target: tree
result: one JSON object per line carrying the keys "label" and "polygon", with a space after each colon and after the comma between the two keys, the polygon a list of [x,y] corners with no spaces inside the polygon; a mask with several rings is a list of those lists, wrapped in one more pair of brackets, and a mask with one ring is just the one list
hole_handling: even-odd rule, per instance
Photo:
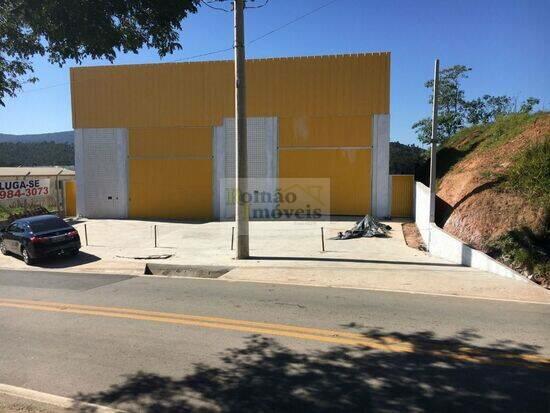
{"label": "tree", "polygon": [[[463,127],[464,111],[464,92],[461,86],[461,81],[469,76],[466,74],[473,69],[462,65],[456,65],[440,71],[439,93],[438,106],[438,143],[440,143],[455,133]],[[416,131],[419,141],[428,145],[431,141],[431,118],[425,118],[413,124],[412,128]],[[425,81],[425,87],[433,90],[433,80]],[[433,93],[429,98],[429,103],[432,104],[433,100]]]}
{"label": "tree", "polygon": [[484,96],[465,103],[466,119],[468,123],[472,125],[485,124],[490,122],[494,122],[497,117],[512,112],[512,99],[506,95],[498,96],[484,95]]}
{"label": "tree", "polygon": [[532,97],[528,97],[522,104],[519,111],[522,113],[531,113],[534,108],[534,107],[540,103],[539,99]]}
{"label": "tree", "polygon": [[32,75],[33,67],[29,60],[34,55],[46,56],[51,63],[61,66],[69,60],[73,60],[79,63],[85,58],[90,57],[94,59],[104,58],[112,62],[120,52],[124,53],[129,52],[137,53],[141,47],[156,48],[161,57],[182,48],[178,40],[182,21],[191,13],[196,13],[201,0],[80,0],[76,1],[60,0],[0,0],[0,104],[4,106],[4,100],[6,96],[14,97],[24,83],[38,80]]}
{"label": "tree", "polygon": [[[456,65],[440,71],[437,143],[440,144],[466,126],[484,124],[495,121],[497,117],[510,113],[514,111],[511,97],[504,95],[498,96],[486,95],[469,101],[465,99],[465,93],[461,86],[461,81],[468,77],[467,73],[473,69],[460,65]],[[424,118],[411,125],[419,141],[424,144],[431,144],[431,118]],[[530,113],[540,101],[536,98],[530,97],[522,103],[519,111],[523,113]],[[433,90],[433,80],[425,81],[425,87]],[[433,95],[430,95],[429,104],[433,103]]]}
{"label": "tree", "polygon": [[[458,131],[460,128],[456,125],[460,122],[460,118],[455,114],[449,113],[451,114],[438,114],[438,121],[437,136],[436,143],[440,144],[445,141],[448,137],[452,135],[454,130]],[[431,144],[432,126],[432,117],[424,118],[416,122],[412,125],[412,129],[416,132],[418,140],[423,144]]]}

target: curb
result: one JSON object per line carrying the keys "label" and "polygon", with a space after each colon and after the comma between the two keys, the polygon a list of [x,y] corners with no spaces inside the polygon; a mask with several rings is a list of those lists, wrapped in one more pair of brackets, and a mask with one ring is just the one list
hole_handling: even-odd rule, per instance
{"label": "curb", "polygon": [[[225,274],[218,277],[218,278],[171,274],[167,275],[159,274],[141,274],[121,273],[93,271],[65,271],[57,269],[44,269],[40,268],[22,269],[16,269],[0,267],[0,271],[25,272],[48,272],[61,275],[121,276],[126,276],[132,278],[149,278],[193,280],[235,282],[279,285],[322,288],[345,289],[368,291],[374,291],[405,294],[434,296],[454,298],[482,300],[529,304],[546,305],[550,305],[550,301],[546,300],[536,300],[480,296],[480,295],[444,293],[429,291],[388,288],[380,288],[372,286],[357,286],[326,284],[312,283],[306,283],[297,281],[265,280],[259,279],[255,280],[244,278],[226,278],[226,276],[235,275],[231,272],[245,269],[260,270],[273,267],[266,267],[262,266],[254,267],[235,267]],[[531,282],[533,286],[547,292],[550,298],[550,291],[535,283]],[[324,269],[332,270],[335,268],[329,267],[320,267],[317,269]],[[292,267],[285,267],[281,266],[276,269],[289,269]],[[506,279],[506,277],[500,277],[494,274],[489,275]],[[518,281],[508,277],[507,280]]]}
{"label": "curb", "polygon": [[76,406],[89,408],[96,413],[126,413],[122,410],[116,409],[91,403],[81,402],[77,401],[74,399],[55,395],[15,386],[0,383],[0,394],[3,394],[32,401],[50,405],[66,409],[70,409]]}

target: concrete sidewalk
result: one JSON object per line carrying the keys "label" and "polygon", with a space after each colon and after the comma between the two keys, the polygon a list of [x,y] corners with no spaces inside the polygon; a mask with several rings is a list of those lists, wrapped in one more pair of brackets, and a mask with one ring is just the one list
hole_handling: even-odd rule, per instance
{"label": "concrete sidewalk", "polygon": [[550,292],[533,283],[515,280],[479,271],[470,270],[465,268],[461,271],[438,268],[430,270],[409,270],[386,268],[343,269],[323,268],[304,269],[300,268],[247,268],[241,267],[231,271],[219,278],[230,281],[241,281],[342,288],[351,288],[421,294],[449,296],[510,301],[514,301],[550,304]]}
{"label": "concrete sidewalk", "polygon": [[[366,238],[347,240],[331,240],[338,232],[348,229],[354,224],[354,220],[340,220],[312,222],[251,222],[250,229],[252,259],[235,261],[231,245],[232,222],[176,223],[124,220],[84,220],[75,224],[85,244],[85,224],[89,243],[76,258],[53,259],[38,263],[35,268],[48,270],[143,275],[146,262],[188,266],[213,265],[235,268],[220,278],[224,280],[277,283],[396,291],[550,303],[550,292],[527,280],[514,280],[454,264],[409,247],[405,244],[400,222],[386,222],[393,227],[388,238]],[[0,268],[29,269],[22,261],[14,257],[0,257]],[[157,254],[173,254],[169,259],[135,259]],[[321,227],[325,236],[325,252],[322,251]],[[157,248],[154,247],[154,226],[157,230]]]}

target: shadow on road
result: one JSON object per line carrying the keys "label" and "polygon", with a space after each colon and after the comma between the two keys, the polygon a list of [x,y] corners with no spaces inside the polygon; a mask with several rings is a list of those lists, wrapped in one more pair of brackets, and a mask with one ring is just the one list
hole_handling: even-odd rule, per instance
{"label": "shadow on road", "polygon": [[[132,412],[158,413],[185,412],[332,412],[339,413],[380,411],[385,412],[497,412],[548,412],[549,402],[548,386],[550,382],[549,365],[535,359],[538,348],[511,342],[499,342],[487,347],[472,344],[477,336],[471,332],[462,332],[451,338],[436,338],[432,332],[420,332],[412,334],[383,333],[377,329],[363,334],[375,343],[397,342],[409,347],[409,351],[376,351],[367,347],[334,347],[324,350],[296,352],[280,344],[274,339],[257,336],[250,337],[243,348],[229,349],[220,356],[222,367],[197,364],[191,374],[176,378],[141,371],[127,377],[124,382],[99,393],[77,395],[76,400],[114,406]],[[88,412],[89,408],[76,405],[77,411]]]}
{"label": "shadow on road", "polygon": [[250,260],[283,261],[302,261],[325,262],[361,263],[385,264],[398,265],[426,266],[445,267],[464,267],[460,264],[443,263],[423,262],[408,261],[388,260],[364,259],[340,258],[326,257],[305,257],[287,256],[289,257],[281,256],[250,256]]}

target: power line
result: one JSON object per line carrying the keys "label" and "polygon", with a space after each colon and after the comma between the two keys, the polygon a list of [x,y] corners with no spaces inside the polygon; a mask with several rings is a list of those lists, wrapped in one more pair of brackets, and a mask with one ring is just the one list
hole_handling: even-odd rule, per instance
{"label": "power line", "polygon": [[[264,7],[268,4],[270,0],[265,0],[264,4],[263,4],[259,6],[245,6],[245,9],[258,9]],[[253,1],[255,0],[251,0]]]}
{"label": "power line", "polygon": [[307,13],[297,17],[294,19],[268,32],[248,42],[249,45],[260,40],[268,36],[289,26],[296,22],[313,14],[327,7],[332,4],[340,0],[333,0],[326,3],[315,9],[314,9]]}
{"label": "power line", "polygon": [[226,8],[212,6],[211,3],[223,3],[223,1],[219,0],[208,1],[202,0],[201,1],[201,3],[212,9],[220,11],[229,12],[231,12],[231,10],[225,9]]}
{"label": "power line", "polygon": [[192,60],[198,58],[220,53],[232,50],[235,48],[232,46],[230,47],[200,54],[179,59],[168,61],[169,62],[178,62]]}
{"label": "power line", "polygon": [[57,87],[64,86],[70,84],[70,82],[64,82],[62,83],[54,84],[47,86],[25,90],[22,90],[18,93],[24,93],[40,91]]}
{"label": "power line", "polygon": [[[335,3],[340,0],[332,0],[304,14],[297,17],[282,25],[259,36],[246,43],[249,45],[265,38],[319,11]],[[204,57],[229,51],[234,49],[234,45],[229,47],[225,48],[191,56],[169,61],[167,63],[179,62],[193,60],[202,57]],[[22,90],[20,93],[34,92],[70,84],[71,82],[62,83],[51,85],[40,88],[26,90]],[[252,7],[255,8],[260,8],[265,6],[270,0],[267,0],[262,6]],[[223,0],[216,0],[216,2],[223,2]],[[203,0],[202,0],[205,4],[207,3]]]}
{"label": "power line", "polygon": [[[216,7],[211,4],[222,3],[226,2],[223,0],[210,0],[212,1],[201,0],[201,3],[210,8],[219,11],[228,12],[232,12],[233,10],[226,9],[222,7]],[[265,0],[265,1],[262,5],[256,6],[245,6],[245,9],[258,9],[264,7],[268,4],[270,0]],[[254,0],[249,1],[254,2]]]}

